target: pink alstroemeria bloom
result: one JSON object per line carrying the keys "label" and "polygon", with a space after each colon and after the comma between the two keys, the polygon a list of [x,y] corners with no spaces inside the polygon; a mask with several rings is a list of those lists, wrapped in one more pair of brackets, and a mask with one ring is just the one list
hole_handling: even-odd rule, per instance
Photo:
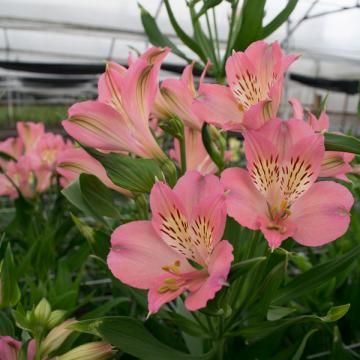
{"label": "pink alstroemeria bloom", "polygon": [[[173,300],[185,291],[189,293],[185,301],[185,305],[189,310],[194,311],[205,307],[207,303],[226,282],[233,257],[231,244],[225,240],[221,240],[224,230],[226,218],[226,209],[223,189],[217,177],[213,175],[203,177],[199,172],[187,172],[172,189],[160,181],[155,184],[150,195],[150,204],[152,212],[152,221],[136,221],[128,223],[117,228],[112,235],[111,242],[111,249],[107,262],[110,269],[116,278],[133,287],[148,290],[149,313],[156,313],[162,305]],[[198,264],[195,268],[188,259]]]}
{"label": "pink alstroemeria bloom", "polygon": [[274,118],[257,131],[247,131],[245,135],[245,153],[247,161],[247,170],[239,168],[228,168],[222,174],[221,181],[228,193],[227,198],[228,214],[242,225],[254,230],[261,230],[272,249],[279,247],[282,241],[290,237],[302,245],[311,246],[320,246],[336,239],[345,233],[348,227],[350,219],[349,212],[353,204],[353,195],[343,186],[332,181],[315,182],[319,175],[321,163],[324,156],[324,140],[322,134],[315,134],[311,127],[302,120],[292,119],[285,122]]}
{"label": "pink alstroemeria bloom", "polygon": [[[208,154],[203,144],[201,132],[187,127],[184,128],[185,143],[186,167],[187,170],[195,170],[199,171],[203,175],[212,174],[216,173],[218,169],[216,165],[212,160]],[[174,148],[170,150],[169,154],[171,158],[181,165],[181,161],[180,146],[179,142],[176,138],[174,141]]]}
{"label": "pink alstroemeria bloom", "polygon": [[38,142],[40,138],[44,135],[45,131],[45,128],[43,123],[25,122],[17,122],[16,126],[19,137],[24,145],[25,149],[24,153],[29,153],[34,149]]}
{"label": "pink alstroemeria bloom", "polygon": [[45,133],[39,140],[34,150],[34,155],[38,157],[39,167],[53,171],[55,171],[58,163],[58,158],[62,153],[68,149],[72,149],[74,148],[73,144],[69,141],[65,141],[61,135],[50,133]]}
{"label": "pink alstroemeria bloom", "polygon": [[[170,119],[176,117],[182,121],[184,125],[184,132],[186,151],[186,165],[187,170],[197,170],[204,175],[217,172],[217,167],[208,154],[203,144],[201,137],[201,130],[203,123],[192,110],[192,104],[197,95],[194,83],[193,72],[193,64],[189,64],[185,68],[180,79],[167,79],[162,82],[158,90],[154,106],[153,113],[157,119],[165,121]],[[174,139],[174,148],[170,152],[170,156],[181,165],[179,140]],[[207,64],[200,78],[200,83],[202,83],[209,63]]]}
{"label": "pink alstroemeria bloom", "polygon": [[87,101],[75,104],[69,110],[69,119],[62,122],[66,131],[74,138],[84,145],[106,151],[123,152],[133,153],[141,157],[150,158],[166,159],[165,155],[153,136],[149,127],[149,120],[157,90],[158,75],[162,61],[170,49],[151,48],[139,58],[131,63],[128,69],[112,62],[107,65],[105,73],[100,77],[98,85],[99,96],[97,101]]}
{"label": "pink alstroemeria bloom", "polygon": [[[354,159],[355,155],[351,153],[334,151],[326,151],[321,165],[321,169],[319,177],[332,177],[340,179],[345,181],[349,181],[345,174],[352,172],[352,167],[349,163]],[[315,132],[319,133],[323,133],[329,131],[329,118],[325,111],[322,111],[318,119],[317,119],[315,115],[310,112],[308,114],[307,122],[312,128]],[[288,102],[292,105],[295,118],[303,120],[305,119],[304,110],[299,100],[295,98],[290,98]]]}
{"label": "pink alstroemeria bloom", "polygon": [[0,359],[5,360],[18,360],[18,356],[20,351],[21,346],[21,342],[16,340],[9,336],[0,336]]}
{"label": "pink alstroemeria bloom", "polygon": [[107,175],[105,170],[101,163],[87,153],[84,149],[80,148],[72,148],[74,149],[69,149],[62,152],[57,159],[58,163],[57,172],[63,177],[62,181],[62,185],[67,186],[71,182],[77,178],[81,173],[91,174],[97,176],[106,186],[127,196],[132,196],[131,192],[116,185],[111,181]]}
{"label": "pink alstroemeria bloom", "polygon": [[257,41],[252,44],[243,52],[237,52],[228,58],[226,64],[226,76],[229,87],[217,84],[200,83],[199,96],[193,103],[193,111],[204,121],[226,130],[243,131],[247,129],[257,129],[270,119],[276,116],[279,107],[282,91],[284,74],[292,62],[298,57],[294,55],[284,55],[277,41],[270,45],[263,41]]}

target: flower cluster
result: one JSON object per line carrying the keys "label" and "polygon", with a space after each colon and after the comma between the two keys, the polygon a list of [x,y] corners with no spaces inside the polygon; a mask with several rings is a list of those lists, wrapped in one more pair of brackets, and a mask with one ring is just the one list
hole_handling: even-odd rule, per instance
{"label": "flower cluster", "polygon": [[45,131],[43,123],[22,122],[18,122],[17,125],[18,136],[9,138],[0,143],[0,152],[2,155],[0,158],[0,195],[4,195],[14,199],[18,197],[19,190],[25,198],[32,198],[38,193],[42,193],[50,187],[53,181],[59,156],[64,150],[74,147],[70,141],[64,141],[63,136]]}
{"label": "flower cluster", "polygon": [[[161,62],[170,50],[152,48],[136,59],[131,59],[128,69],[110,62],[99,81],[99,100],[74,104],[69,111],[69,118],[63,122],[65,130],[81,144],[106,152],[113,152],[164,161],[168,158],[158,144],[149,124],[155,120],[161,122],[180,121],[181,136],[174,135],[174,148],[169,154],[185,172],[172,189],[164,181],[156,181],[150,193],[151,220],[135,221],[119,226],[112,234],[108,265],[114,276],[130,286],[148,290],[149,312],[154,313],[164,304],[187,292],[185,304],[189,310],[197,310],[204,307],[226,283],[233,259],[232,246],[223,236],[227,214],[244,227],[262,232],[272,250],[280,246],[285,239],[290,238],[305,246],[318,246],[331,242],[345,233],[349,224],[353,197],[345,187],[333,181],[322,181],[322,177],[344,178],[351,169],[352,154],[325,151],[323,132],[329,129],[328,117],[323,112],[318,120],[311,112],[306,120],[300,103],[295,99],[290,99],[294,109],[294,117],[286,121],[277,117],[283,88],[284,74],[297,55],[284,55],[278,43],[268,44],[258,40],[244,52],[237,52],[230,56],[226,64],[227,85],[206,83],[204,70],[197,90],[193,78],[193,64],[186,66],[180,79],[166,79],[159,85],[158,76]],[[214,131],[223,132],[231,130],[243,134],[247,168],[231,167],[221,172],[204,147],[201,131],[205,122],[214,126]],[[104,171],[89,167],[85,172],[94,172],[108,187],[115,188]]]}

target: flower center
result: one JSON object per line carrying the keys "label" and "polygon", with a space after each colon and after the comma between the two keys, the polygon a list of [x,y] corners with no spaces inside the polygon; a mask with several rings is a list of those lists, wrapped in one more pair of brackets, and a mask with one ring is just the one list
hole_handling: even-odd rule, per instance
{"label": "flower center", "polygon": [[290,205],[287,200],[283,199],[280,204],[280,206],[272,206],[268,203],[267,202],[269,219],[270,220],[267,226],[268,230],[275,230],[280,232],[281,233],[285,233],[286,231],[286,226],[284,225],[284,221],[291,215],[290,206]]}

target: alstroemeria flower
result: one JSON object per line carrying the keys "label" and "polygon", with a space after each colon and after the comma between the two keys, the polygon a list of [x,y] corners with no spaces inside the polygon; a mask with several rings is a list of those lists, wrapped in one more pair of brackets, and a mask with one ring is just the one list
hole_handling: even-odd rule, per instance
{"label": "alstroemeria flower", "polygon": [[[335,151],[326,151],[321,165],[320,177],[332,177],[340,179],[345,181],[349,181],[345,174],[352,172],[352,167],[349,163],[354,159],[355,155],[351,153]],[[322,133],[329,131],[329,118],[325,111],[322,111],[318,119],[311,111],[308,114],[307,122],[312,128],[315,132]],[[304,111],[302,106],[299,100],[295,98],[289,98],[289,103],[293,106],[294,117],[298,119],[305,120]]]}
{"label": "alstroemeria flower", "polygon": [[0,359],[7,360],[18,360],[18,356],[20,351],[21,346],[21,342],[18,341],[9,336],[0,336]]}
{"label": "alstroemeria flower", "polygon": [[80,148],[76,148],[63,151],[58,158],[58,164],[57,171],[62,177],[61,182],[63,186],[67,186],[71,182],[77,178],[81,173],[91,174],[97,176],[106,186],[127,196],[132,196],[131,192],[116,185],[110,180],[104,168],[101,163],[87,153],[84,149]]}
{"label": "alstroemeria flower", "polygon": [[276,116],[279,107],[282,92],[284,73],[297,56],[293,55],[284,55],[277,41],[270,45],[263,41],[257,41],[252,44],[243,52],[237,52],[228,58],[226,64],[226,76],[229,87],[217,84],[200,84],[199,96],[193,104],[193,111],[204,121],[226,130],[243,131],[247,129],[257,129],[270,119]]}
{"label": "alstroemeria flower", "polygon": [[42,136],[44,135],[45,131],[44,123],[24,122],[17,122],[16,126],[19,137],[24,145],[25,149],[24,153],[28,154],[29,153],[33,150]]}
{"label": "alstroemeria flower", "polygon": [[[187,170],[198,170],[204,175],[217,172],[217,167],[208,154],[203,144],[201,137],[201,130],[203,122],[192,110],[192,104],[197,95],[197,91],[195,88],[193,74],[193,64],[189,64],[185,68],[180,79],[167,79],[163,81],[159,87],[156,98],[153,110],[153,114],[157,119],[165,121],[175,117],[179,118],[184,123],[184,131],[186,150],[186,160]],[[178,140],[174,138],[174,149],[171,150],[170,155],[177,163],[181,165],[180,156],[180,148]],[[207,64],[200,78],[200,83],[202,83],[209,63]]]}
{"label": "alstroemeria flower", "polygon": [[62,122],[66,131],[74,138],[84,145],[106,151],[125,152],[133,153],[141,157],[165,159],[165,155],[151,133],[149,126],[149,119],[157,91],[157,81],[161,63],[169,51],[169,49],[152,48],[131,64],[128,69],[111,62],[107,65],[105,74],[100,77],[98,87],[99,97],[97,101],[87,101],[75,104],[69,110],[69,119]]}
{"label": "alstroemeria flower", "polygon": [[149,308],[150,313],[156,313],[163,304],[173,300],[185,291],[189,293],[185,301],[185,305],[189,310],[194,311],[205,307],[208,301],[213,298],[225,283],[233,260],[232,247],[228,241],[222,239],[226,218],[226,209],[223,189],[217,177],[213,175],[203,176],[195,172],[188,172],[180,178],[173,190],[160,181],[155,184],[150,195],[150,204],[152,212],[152,221],[135,221],[122,225],[116,229],[111,238],[111,250],[108,257],[108,265],[114,276],[123,282],[133,287],[149,290],[148,296]]}
{"label": "alstroemeria flower", "polygon": [[[186,168],[188,171],[195,170],[199,171],[202,175],[213,174],[217,172],[218,168],[212,160],[208,154],[203,144],[201,132],[187,127],[186,126],[184,130],[185,144]],[[169,151],[170,157],[174,160],[181,166],[181,154],[179,141],[176,139],[174,139],[174,148]]]}
{"label": "alstroemeria flower", "polygon": [[319,246],[334,240],[345,233],[350,222],[349,212],[353,204],[353,196],[346,188],[341,185],[331,181],[315,182],[319,175],[321,163],[325,153],[323,136],[315,133],[304,121],[293,119],[286,121],[273,119],[260,129],[246,132],[244,145],[247,162],[247,170],[239,168],[228,168],[222,174],[221,182],[228,191],[227,200],[228,213],[242,225],[254,230],[261,230],[272,249],[278,247],[285,238],[291,237],[299,243],[308,246]]}

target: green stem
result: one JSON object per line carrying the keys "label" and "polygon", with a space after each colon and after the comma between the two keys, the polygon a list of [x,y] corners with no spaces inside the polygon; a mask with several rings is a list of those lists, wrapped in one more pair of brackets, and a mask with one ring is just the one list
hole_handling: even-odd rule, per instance
{"label": "green stem", "polygon": [[181,164],[181,174],[184,174],[186,171],[187,166],[186,161],[186,151],[185,138],[184,134],[179,138],[180,148],[180,152],[181,160],[180,158]]}
{"label": "green stem", "polygon": [[215,35],[216,47],[218,60],[220,64],[221,61],[220,52],[220,44],[219,40],[217,24],[216,13],[215,8],[212,8],[212,15],[214,27]]}
{"label": "green stem", "polygon": [[216,63],[214,64],[218,69],[218,61],[215,50],[215,43],[214,38],[213,36],[211,27],[209,17],[207,12],[206,11],[205,15],[207,27],[212,49],[211,49],[214,56],[214,59]]}
{"label": "green stem", "polygon": [[41,360],[41,354],[40,350],[41,344],[41,337],[36,337],[35,340],[35,355],[34,360]]}
{"label": "green stem", "polygon": [[191,313],[193,317],[203,330],[208,334],[209,334],[209,330],[202,322],[200,318],[196,313],[197,312],[193,312]]}

